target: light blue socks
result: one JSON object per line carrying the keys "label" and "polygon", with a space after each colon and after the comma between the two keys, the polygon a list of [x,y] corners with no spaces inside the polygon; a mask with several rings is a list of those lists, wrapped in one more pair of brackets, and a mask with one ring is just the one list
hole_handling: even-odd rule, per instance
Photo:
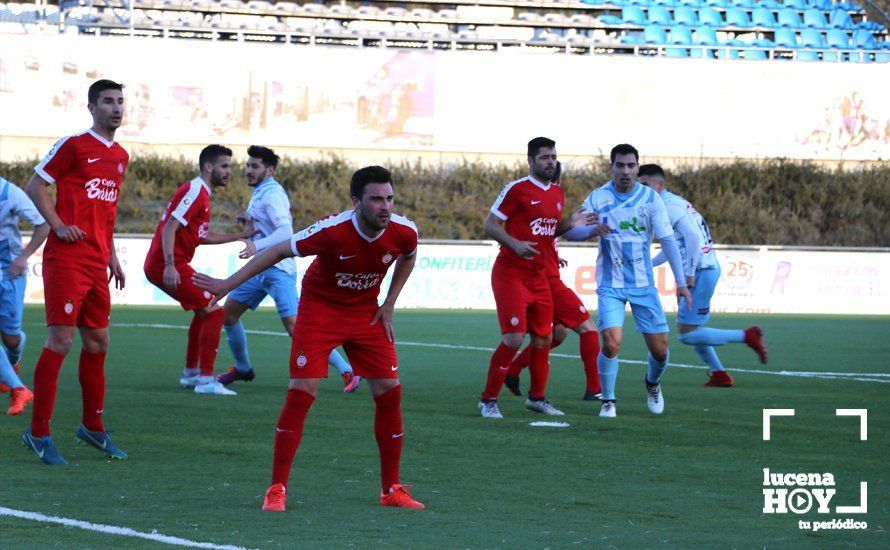
{"label": "light blue socks", "polygon": [[226,333],[226,338],[235,361],[235,367],[238,372],[246,372],[251,370],[251,366],[247,346],[246,334],[242,323],[239,320],[236,324],[224,326]]}
{"label": "light blue socks", "polygon": [[668,365],[670,357],[669,351],[668,351],[664,361],[656,361],[650,352],[648,356],[648,363],[649,365],[646,378],[649,383],[654,384],[659,383],[662,374]]}
{"label": "light blue socks", "polygon": [[13,349],[11,348],[6,348],[6,354],[11,365],[17,364],[20,360],[24,350],[27,339],[27,335],[22,331],[20,334],[21,338],[19,343],[17,347]]}
{"label": "light blue socks", "polygon": [[615,388],[619,364],[617,356],[613,358],[607,358],[601,350],[597,360],[597,365],[601,384],[603,401],[611,400],[615,401]]}
{"label": "light blue socks", "polygon": [[721,371],[725,370],[713,347],[711,346],[695,345],[694,350],[698,355],[708,366],[711,372]]}
{"label": "light blue socks", "polygon": [[335,349],[331,353],[328,360],[329,365],[335,367],[341,376],[348,372],[352,372],[352,368],[340,355]]}
{"label": "light blue socks", "polygon": [[701,327],[696,330],[678,335],[678,339],[682,342],[689,345],[719,346],[729,343],[739,343],[744,342],[744,330],[726,330]]}
{"label": "light blue socks", "polygon": [[13,389],[23,386],[21,380],[14,370],[12,365],[9,360],[7,354],[3,353],[0,353],[0,382]]}

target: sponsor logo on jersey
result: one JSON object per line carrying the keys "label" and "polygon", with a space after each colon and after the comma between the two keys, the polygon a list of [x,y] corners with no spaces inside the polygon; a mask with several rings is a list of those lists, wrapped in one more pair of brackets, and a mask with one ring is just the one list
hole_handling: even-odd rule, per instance
{"label": "sponsor logo on jersey", "polygon": [[537,218],[529,223],[532,235],[537,236],[555,236],[558,223],[557,218]]}
{"label": "sponsor logo on jersey", "polygon": [[117,182],[113,180],[102,178],[94,178],[86,182],[84,186],[87,192],[87,198],[95,200],[101,200],[107,202],[115,203],[118,198]]}
{"label": "sponsor logo on jersey", "polygon": [[531,205],[536,205],[541,203],[541,201],[539,200],[532,200],[531,203]]}
{"label": "sponsor logo on jersey", "polygon": [[336,273],[337,286],[357,290],[363,290],[374,287],[380,283],[382,275],[378,273],[354,274],[356,273]]}
{"label": "sponsor logo on jersey", "polygon": [[88,164],[92,164],[102,159],[100,158],[88,158],[87,160]]}
{"label": "sponsor logo on jersey", "polygon": [[637,233],[641,233],[647,229],[644,225],[638,225],[638,219],[635,215],[631,221],[620,221],[619,226],[620,230],[631,230]]}

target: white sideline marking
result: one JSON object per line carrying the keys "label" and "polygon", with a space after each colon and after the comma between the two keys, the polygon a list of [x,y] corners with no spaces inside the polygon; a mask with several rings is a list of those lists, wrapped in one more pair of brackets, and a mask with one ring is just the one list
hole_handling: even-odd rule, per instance
{"label": "white sideline marking", "polygon": [[100,524],[54,516],[48,516],[43,514],[0,507],[0,516],[9,516],[46,523],[51,523],[114,535],[145,539],[166,544],[196,548],[203,548],[219,550],[247,550],[243,547],[228,545],[219,545],[211,543],[199,542],[181,538],[159,534],[154,532],[150,533],[140,532],[129,528]]}
{"label": "white sideline marking", "polygon": [[[890,373],[862,373],[773,370],[735,368],[731,371],[744,373],[809,378],[840,380],[849,380],[865,382],[890,383]],[[493,352],[493,348],[474,346],[433,343],[398,341],[398,345],[430,348]],[[188,330],[189,326],[164,324],[114,323],[113,327],[130,328],[152,328],[170,330]],[[286,333],[278,331],[250,330],[245,330],[245,333],[259,335],[287,337]],[[671,362],[670,367],[675,368],[698,369],[708,369],[703,365],[695,365]],[[619,363],[644,365],[648,365],[647,361],[620,359]],[[571,359],[580,359],[579,355],[551,353],[550,356]]]}

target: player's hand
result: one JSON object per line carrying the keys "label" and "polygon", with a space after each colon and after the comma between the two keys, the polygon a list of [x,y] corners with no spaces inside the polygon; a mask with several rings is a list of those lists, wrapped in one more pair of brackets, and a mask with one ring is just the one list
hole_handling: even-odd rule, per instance
{"label": "player's hand", "polygon": [[539,255],[541,253],[534,248],[538,243],[526,241],[516,241],[511,247],[516,254],[525,259],[532,259],[535,255]]}
{"label": "player's hand", "polygon": [[612,232],[612,228],[606,224],[600,224],[595,227],[593,236],[600,237],[604,237]]}
{"label": "player's hand", "polygon": [[686,276],[686,283],[688,288],[691,289],[694,287],[695,279],[694,275],[692,276]]}
{"label": "player's hand", "polygon": [[240,239],[249,239],[260,232],[260,229],[255,229],[253,220],[249,220],[245,225],[245,227],[241,234]]}
{"label": "player's hand", "polygon": [[567,266],[569,262],[561,257],[558,257],[558,264],[559,268],[563,268]]}
{"label": "player's hand", "polygon": [[17,278],[26,272],[28,268],[27,258],[20,255],[11,261],[7,269],[8,278],[12,279]]}
{"label": "player's hand", "polygon": [[218,279],[214,278],[202,273],[194,273],[192,277],[192,281],[197,287],[209,292],[214,295],[214,298],[208,306],[209,307],[213,307],[231,290],[227,287],[226,280]]}
{"label": "player's hand", "polygon": [[113,253],[109,265],[109,282],[114,279],[116,289],[121,290],[125,289],[126,275],[117,257]]}
{"label": "player's hand", "polygon": [[86,236],[86,232],[83,231],[75,225],[66,225],[54,230],[59,239],[65,242],[78,242],[83,240]]}
{"label": "player's hand", "polygon": [[171,265],[167,264],[169,265],[165,265],[163,276],[163,282],[166,288],[170,290],[176,290],[180,282],[180,275],[176,269],[175,265]]}
{"label": "player's hand", "polygon": [[394,342],[394,333],[392,325],[392,319],[394,311],[394,306],[384,302],[384,304],[379,307],[372,318],[371,326],[379,321],[382,325],[387,338],[390,342]]}
{"label": "player's hand", "polygon": [[599,225],[599,216],[597,212],[587,212],[582,206],[570,216],[570,222],[572,227],[586,226]]}
{"label": "player's hand", "polygon": [[245,227],[248,223],[249,219],[246,211],[243,212],[237,215],[235,219],[238,224],[245,225]]}
{"label": "player's hand", "polygon": [[241,239],[245,246],[243,250],[239,254],[239,258],[243,259],[247,259],[251,257],[256,254],[256,246],[253,241],[245,239]]}
{"label": "player's hand", "polygon": [[686,310],[691,312],[692,301],[692,297],[690,292],[688,288],[684,286],[677,289],[678,305],[680,302],[680,298],[682,297],[686,299]]}

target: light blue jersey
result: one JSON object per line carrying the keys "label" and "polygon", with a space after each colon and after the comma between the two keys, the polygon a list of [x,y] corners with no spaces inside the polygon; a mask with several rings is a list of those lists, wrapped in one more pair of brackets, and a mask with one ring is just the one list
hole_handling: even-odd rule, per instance
{"label": "light blue jersey", "polygon": [[25,192],[14,184],[0,177],[0,280],[7,279],[7,270],[12,261],[21,254],[23,249],[21,233],[19,229],[19,221],[22,217],[34,227],[46,223],[44,219],[40,214]]}
{"label": "light blue jersey", "polygon": [[678,226],[687,215],[697,235],[701,253],[697,255],[697,261],[692,265],[692,269],[709,269],[719,266],[707,222],[688,200],[664,189],[660,194],[665,204],[673,227],[678,238],[678,242],[685,266],[691,258],[686,246],[684,232],[679,230]]}
{"label": "light blue jersey", "polygon": [[602,223],[612,228],[612,233],[600,238],[596,269],[596,279],[598,288],[651,288],[655,286],[650,250],[653,237],[660,239],[674,235],[662,197],[649,188],[637,182],[629,194],[623,195],[618,192],[611,181],[603,186],[592,191],[581,205],[584,210],[598,213]]}
{"label": "light blue jersey", "polygon": [[[253,193],[247,208],[247,214],[253,221],[255,227],[260,232],[252,238],[257,247],[257,252],[284,240],[289,240],[293,233],[293,225],[289,199],[286,192],[279,182],[270,177],[254,187]],[[274,267],[288,274],[296,274],[296,264],[294,258],[288,258],[277,263]],[[277,229],[282,236],[279,240],[273,237]],[[286,233],[279,228],[286,227]]]}

